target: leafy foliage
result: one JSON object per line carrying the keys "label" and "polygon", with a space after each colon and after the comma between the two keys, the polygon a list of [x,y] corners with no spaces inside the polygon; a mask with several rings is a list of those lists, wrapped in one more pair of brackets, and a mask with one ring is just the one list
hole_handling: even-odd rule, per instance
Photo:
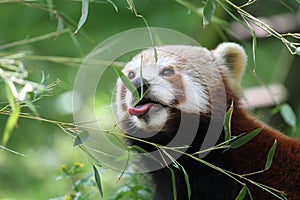
{"label": "leafy foliage", "polygon": [[[84,191],[88,188],[91,187],[95,187],[96,185],[95,181],[91,178],[93,178],[92,174],[87,175],[83,176],[78,176],[87,170],[84,169],[84,164],[77,162],[73,163],[75,164],[69,166],[67,165],[62,165],[61,168],[62,175],[57,177],[56,179],[57,181],[63,179],[69,179],[71,182],[73,191],[69,194],[66,194],[62,196],[50,199],[51,200],[68,200],[66,199],[73,200],[89,200],[94,194],[94,192]],[[97,182],[101,180],[96,180]]]}
{"label": "leafy foliage", "polygon": [[141,181],[141,175],[140,175],[133,173],[126,173],[124,178],[128,178],[129,182],[127,183],[122,187],[117,190],[109,199],[110,200],[125,200],[129,199],[136,200],[147,200],[151,199],[152,195],[152,190],[145,183]]}
{"label": "leafy foliage", "polygon": [[41,83],[31,82],[33,81],[26,80],[29,74],[22,62],[16,59],[11,59],[10,56],[5,56],[7,57],[0,58],[0,76],[1,80],[5,83],[5,92],[8,104],[0,109],[0,111],[5,112],[9,114],[4,131],[2,138],[2,145],[5,146],[9,140],[14,129],[17,125],[18,120],[21,113],[21,109],[25,107],[29,108],[33,114],[38,115],[37,109],[35,107],[33,103],[40,99],[40,98],[48,93],[58,82],[48,86],[46,84],[46,80],[43,74]]}

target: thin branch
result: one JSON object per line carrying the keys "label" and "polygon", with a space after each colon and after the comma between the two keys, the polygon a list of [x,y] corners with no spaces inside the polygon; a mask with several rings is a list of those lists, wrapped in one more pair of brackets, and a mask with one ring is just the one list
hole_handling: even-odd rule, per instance
{"label": "thin branch", "polygon": [[56,31],[42,35],[29,39],[26,39],[17,41],[2,45],[0,45],[0,50],[2,50],[18,46],[32,43],[40,41],[54,37],[57,37],[59,33],[60,34],[61,34],[69,32],[69,29],[65,29],[59,32]]}

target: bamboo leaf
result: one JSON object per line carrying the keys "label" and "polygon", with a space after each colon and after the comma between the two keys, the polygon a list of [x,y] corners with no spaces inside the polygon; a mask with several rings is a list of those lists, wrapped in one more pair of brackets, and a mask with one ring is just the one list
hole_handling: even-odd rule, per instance
{"label": "bamboo leaf", "polygon": [[253,197],[251,191],[250,192],[249,188],[247,188],[247,192],[250,200],[253,200]]}
{"label": "bamboo leaf", "polygon": [[286,123],[294,129],[296,128],[296,116],[294,112],[290,106],[290,105],[285,103],[281,106],[280,111],[280,113]]}
{"label": "bamboo leaf", "polygon": [[267,170],[271,167],[272,163],[276,148],[277,148],[277,141],[276,138],[273,144],[268,153],[266,165],[265,163],[265,170]]}
{"label": "bamboo leaf", "polygon": [[259,134],[262,130],[262,128],[257,128],[259,129],[256,129],[251,132],[240,137],[235,140],[229,145],[231,149],[235,149],[238,148],[243,145],[250,141],[252,139]]}
{"label": "bamboo leaf", "polygon": [[100,175],[97,169],[94,165],[92,165],[94,173],[94,176],[97,186],[99,192],[101,197],[103,197],[103,192],[102,188]]}
{"label": "bamboo leaf", "polygon": [[137,100],[140,99],[140,96],[136,88],[127,77],[121,70],[114,66],[113,67],[115,71],[122,81],[123,83],[128,89]]}
{"label": "bamboo leaf", "polygon": [[76,137],[73,144],[73,147],[83,144],[89,137],[89,135],[88,131],[84,130],[85,131],[80,132]]}
{"label": "bamboo leaf", "polygon": [[191,198],[191,188],[189,178],[189,176],[185,170],[183,166],[180,167],[182,168],[184,175],[185,181],[187,188],[188,196],[188,200],[192,199]]}
{"label": "bamboo leaf", "polygon": [[3,146],[7,146],[6,145],[12,133],[14,128],[16,125],[19,118],[20,110],[20,106],[19,102],[16,102],[15,105],[15,109],[13,110],[12,111],[6,123],[5,129],[3,135],[2,142]]}
{"label": "bamboo leaf", "polygon": [[247,191],[248,189],[246,185],[243,186],[243,187],[236,198],[234,199],[237,200],[242,200],[246,197]]}
{"label": "bamboo leaf", "polygon": [[176,200],[177,200],[177,194],[176,183],[176,179],[175,174],[173,169],[169,168],[169,169],[171,173],[172,186],[173,192],[173,199]]}
{"label": "bamboo leaf", "polygon": [[13,130],[17,123],[20,114],[21,106],[20,108],[20,103],[19,101],[15,101],[11,87],[7,84],[5,85],[6,89],[6,95],[8,99],[9,103],[11,107],[11,112],[7,120],[2,138],[2,145],[5,146],[6,146],[7,143],[13,131]]}
{"label": "bamboo leaf", "polygon": [[214,0],[207,0],[207,1],[204,6],[203,13],[203,25],[205,26],[209,24],[214,14],[215,10],[215,4]]}
{"label": "bamboo leaf", "polygon": [[140,80],[141,84],[140,85],[141,93],[141,97],[145,96],[144,95],[144,91],[143,90],[144,86],[143,88],[144,83],[143,82],[143,70],[142,72],[143,66],[143,55],[141,55],[140,71]]}
{"label": "bamboo leaf", "polygon": [[233,101],[231,105],[231,106],[228,110],[225,115],[224,124],[225,140],[226,141],[228,141],[231,137],[231,121],[233,110]]}
{"label": "bamboo leaf", "polygon": [[148,152],[142,148],[138,146],[134,145],[129,147],[131,149],[129,150],[136,151],[138,153],[150,153]]}
{"label": "bamboo leaf", "polygon": [[86,21],[87,19],[89,7],[89,0],[82,0],[82,13],[78,23],[77,28],[74,33],[74,34],[78,33],[79,30],[83,25]]}

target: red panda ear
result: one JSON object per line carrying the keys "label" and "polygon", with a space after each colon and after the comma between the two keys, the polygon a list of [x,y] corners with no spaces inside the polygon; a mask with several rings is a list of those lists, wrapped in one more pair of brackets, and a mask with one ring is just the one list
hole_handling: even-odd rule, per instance
{"label": "red panda ear", "polygon": [[239,45],[235,43],[226,42],[219,45],[218,46],[214,51],[213,49],[213,54],[217,63],[217,65],[221,65],[226,67],[226,70],[228,70],[228,74],[230,79],[229,81],[230,81],[234,89],[236,89],[238,93],[240,89],[240,81],[245,69],[246,64],[247,60],[247,57],[243,48]]}

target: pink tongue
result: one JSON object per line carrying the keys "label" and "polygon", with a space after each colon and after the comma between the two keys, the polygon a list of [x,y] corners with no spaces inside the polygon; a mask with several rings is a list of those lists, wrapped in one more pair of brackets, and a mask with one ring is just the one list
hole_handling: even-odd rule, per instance
{"label": "pink tongue", "polygon": [[142,115],[143,115],[149,111],[153,104],[154,103],[146,103],[146,104],[135,107],[137,108],[133,107],[128,108],[128,113],[131,115],[138,116],[138,117]]}

